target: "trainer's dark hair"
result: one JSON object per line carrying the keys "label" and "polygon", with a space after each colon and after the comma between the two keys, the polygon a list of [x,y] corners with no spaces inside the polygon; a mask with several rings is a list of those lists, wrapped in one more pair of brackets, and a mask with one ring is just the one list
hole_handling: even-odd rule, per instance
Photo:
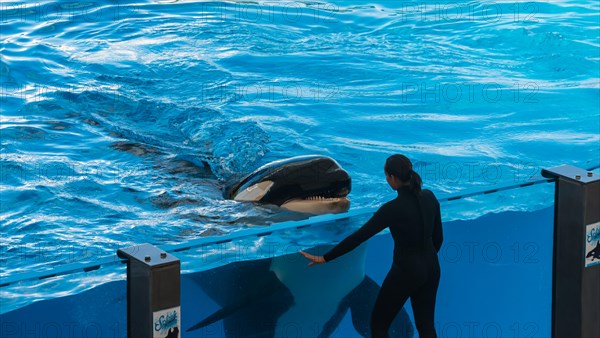
{"label": "trainer's dark hair", "polygon": [[385,172],[389,175],[394,176],[403,182],[408,183],[411,191],[416,194],[421,191],[422,182],[421,178],[417,172],[413,171],[413,167],[411,162],[405,155],[396,154],[389,157],[386,161],[384,168]]}

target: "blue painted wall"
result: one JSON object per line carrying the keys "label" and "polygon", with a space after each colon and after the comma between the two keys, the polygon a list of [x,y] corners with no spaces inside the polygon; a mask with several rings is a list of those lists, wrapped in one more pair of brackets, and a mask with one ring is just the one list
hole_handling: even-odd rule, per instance
{"label": "blue painted wall", "polygon": [[[436,320],[439,337],[550,337],[553,208],[532,212],[508,212],[487,215],[476,220],[448,222],[444,224],[444,244],[440,252],[442,274],[436,311]],[[108,283],[79,294],[35,303],[0,316],[0,337],[126,337],[126,308],[125,281]],[[220,309],[220,305],[208,296],[205,288],[215,270],[182,275],[182,337],[224,337],[223,321],[218,321],[200,330],[185,332],[187,328]],[[227,295],[255,295],[246,306],[246,314],[255,313],[257,322],[266,318],[264,312],[286,312],[287,290],[262,286],[247,279],[235,284],[240,289]],[[392,241],[388,234],[372,238],[367,244],[366,265],[365,273],[377,283],[381,283],[391,263]],[[348,311],[334,329],[330,337],[359,337]],[[291,323],[285,331],[275,332],[275,336],[298,337],[316,337],[317,330],[299,332]],[[262,261],[238,263],[234,272],[240,269],[266,269]],[[408,302],[405,309],[412,320],[412,310]],[[314,310],[317,314],[323,306],[315,302]],[[232,311],[228,318],[236,318],[236,312]],[[278,304],[282,309],[273,309],[273,304]],[[239,328],[243,334],[245,327],[246,323]]]}

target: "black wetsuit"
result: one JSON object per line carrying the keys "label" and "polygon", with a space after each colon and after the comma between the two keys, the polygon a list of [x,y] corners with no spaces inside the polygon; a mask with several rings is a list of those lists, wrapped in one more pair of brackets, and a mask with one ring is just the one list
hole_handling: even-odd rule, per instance
{"label": "black wetsuit", "polygon": [[388,337],[388,330],[393,320],[410,296],[419,337],[436,337],[434,326],[434,312],[436,296],[440,275],[440,269],[437,254],[441,246],[443,238],[439,202],[430,190],[422,190],[418,196],[414,194],[406,187],[400,187],[398,191],[398,197],[382,205],[366,224],[346,238],[324,255],[325,261],[330,261],[354,249],[363,242],[389,226],[394,242],[393,264],[382,285],[375,304],[371,320],[372,338]]}

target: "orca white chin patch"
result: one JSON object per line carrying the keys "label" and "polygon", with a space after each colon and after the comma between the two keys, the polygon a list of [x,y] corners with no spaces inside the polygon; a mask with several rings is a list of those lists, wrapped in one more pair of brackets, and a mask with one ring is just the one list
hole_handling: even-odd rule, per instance
{"label": "orca white chin patch", "polygon": [[270,181],[265,181],[255,184],[237,193],[234,198],[235,201],[259,201],[269,190],[273,186],[274,182]]}
{"label": "orca white chin patch", "polygon": [[293,199],[288,201],[281,205],[282,208],[293,211],[317,215],[324,214],[331,214],[342,213],[348,211],[350,204],[349,199],[345,197],[335,198],[311,197],[306,199]]}

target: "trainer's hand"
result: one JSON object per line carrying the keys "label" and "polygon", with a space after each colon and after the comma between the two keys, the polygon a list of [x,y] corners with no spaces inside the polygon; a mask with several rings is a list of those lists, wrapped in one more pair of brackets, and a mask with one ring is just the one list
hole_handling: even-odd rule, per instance
{"label": "trainer's hand", "polygon": [[326,262],[323,256],[317,256],[309,254],[303,251],[300,251],[300,255],[301,254],[305,257],[311,261],[308,265],[308,266],[312,266],[318,264],[326,263]]}

